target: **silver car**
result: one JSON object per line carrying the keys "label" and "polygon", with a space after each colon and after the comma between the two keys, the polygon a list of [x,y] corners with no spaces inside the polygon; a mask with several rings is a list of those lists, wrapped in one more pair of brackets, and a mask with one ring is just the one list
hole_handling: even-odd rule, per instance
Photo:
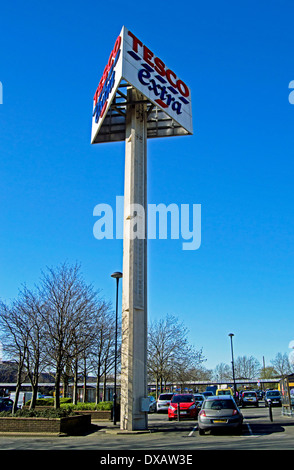
{"label": "silver car", "polygon": [[243,416],[236,404],[236,403],[232,396],[226,395],[219,396],[207,397],[204,402],[198,415],[198,429],[200,435],[204,435],[205,431],[222,428],[227,428],[234,429],[238,432],[242,430]]}
{"label": "silver car", "polygon": [[257,398],[257,393],[253,391],[247,391],[243,392],[240,398],[240,405],[243,407],[250,405],[257,407],[259,406],[258,397]]}
{"label": "silver car", "polygon": [[157,400],[157,412],[168,412],[168,408],[170,404],[172,396],[175,394],[171,393],[164,393],[160,394]]}

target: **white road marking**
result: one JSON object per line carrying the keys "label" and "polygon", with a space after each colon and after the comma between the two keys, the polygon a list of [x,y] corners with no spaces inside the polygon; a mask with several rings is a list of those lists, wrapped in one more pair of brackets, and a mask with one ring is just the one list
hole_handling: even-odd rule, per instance
{"label": "white road marking", "polygon": [[194,426],[193,430],[190,432],[188,437],[191,437],[196,430],[197,430],[198,426],[197,424],[196,426]]}
{"label": "white road marking", "polygon": [[251,427],[249,423],[246,423],[248,429],[251,436],[253,436],[253,433]]}

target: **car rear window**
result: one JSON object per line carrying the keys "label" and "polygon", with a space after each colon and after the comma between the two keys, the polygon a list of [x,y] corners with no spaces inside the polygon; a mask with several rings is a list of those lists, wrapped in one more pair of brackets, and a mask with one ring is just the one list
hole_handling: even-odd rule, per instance
{"label": "car rear window", "polygon": [[217,410],[224,409],[236,409],[236,406],[233,400],[206,400],[208,401],[204,402],[204,408],[207,409],[213,409]]}
{"label": "car rear window", "polygon": [[267,392],[266,396],[267,395],[268,396],[272,396],[279,397],[280,395],[279,391],[273,391],[271,392]]}
{"label": "car rear window", "polygon": [[159,400],[170,400],[172,396],[172,394],[162,394],[159,396]]}
{"label": "car rear window", "polygon": [[256,397],[256,393],[254,392],[244,392],[243,394],[244,398],[245,396],[248,397]]}
{"label": "car rear window", "polygon": [[181,403],[194,402],[194,396],[192,395],[174,395],[172,399],[172,403]]}

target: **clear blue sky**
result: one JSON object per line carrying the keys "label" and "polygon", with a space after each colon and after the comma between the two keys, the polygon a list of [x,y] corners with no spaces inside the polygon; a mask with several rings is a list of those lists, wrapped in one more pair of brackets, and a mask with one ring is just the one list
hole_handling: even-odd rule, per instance
{"label": "clear blue sky", "polygon": [[148,203],[202,204],[202,242],[199,251],[182,251],[181,240],[153,240],[148,243],[148,308],[150,321],[173,313],[190,328],[189,339],[197,349],[203,347],[208,369],[231,359],[228,333],[234,332],[234,356],[251,355],[268,365],[278,352],[289,353],[289,344],[293,339],[294,277],[293,164],[294,106],[289,103],[289,82],[294,79],[293,32],[294,4],[290,1],[232,1],[135,3],[84,1],[45,2],[16,0],[1,6],[0,54],[0,80],[3,85],[3,102],[0,106],[0,202],[0,297],[6,301],[15,297],[23,282],[32,287],[46,266],[55,266],[63,261],[80,262],[86,281],[101,289],[104,297],[115,302],[115,285],[110,273],[122,269],[122,240],[96,240],[93,235],[93,208],[100,203],[114,204],[116,196],[123,195],[124,173],[124,142],[90,146],[92,98],[115,40],[124,24],[191,87],[194,136],[148,141]]}

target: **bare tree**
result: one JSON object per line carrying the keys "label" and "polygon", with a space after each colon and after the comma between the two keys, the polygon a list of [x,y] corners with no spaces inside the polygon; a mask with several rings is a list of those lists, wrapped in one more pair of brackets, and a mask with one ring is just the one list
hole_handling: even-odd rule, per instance
{"label": "bare tree", "polygon": [[237,358],[234,363],[235,373],[236,377],[238,378],[251,379],[255,378],[259,375],[261,368],[261,366],[258,360],[252,356],[248,357],[247,356],[243,356]]}
{"label": "bare tree", "polygon": [[[101,380],[104,376],[104,391],[105,389],[106,379],[107,375],[114,366],[115,327],[115,316],[110,304],[102,303],[96,312],[96,321],[94,330],[95,334],[95,339],[94,339],[91,351],[91,365],[96,377],[96,405],[100,400],[100,392],[99,394]],[[120,347],[120,334],[118,333],[118,350]],[[118,332],[121,331],[118,327]]]}
{"label": "bare tree", "polygon": [[27,347],[25,357],[25,364],[27,375],[31,383],[32,389],[32,396],[30,404],[31,409],[35,408],[37,398],[39,377],[42,370],[46,365],[44,334],[44,322],[42,314],[44,307],[40,298],[37,293],[34,292],[25,287],[20,292],[18,302],[18,311],[23,323],[27,326],[23,332],[27,337]]}
{"label": "bare tree", "polygon": [[190,345],[187,338],[188,330],[174,315],[167,315],[165,319],[161,319],[150,324],[148,332],[148,372],[150,377],[156,380],[156,390],[158,390],[158,385],[161,391],[164,383],[168,380],[172,382],[176,381],[181,383],[191,380],[192,376],[204,360],[201,350],[197,351]]}
{"label": "bare tree", "polygon": [[23,380],[25,376],[25,359],[27,355],[29,336],[29,330],[27,326],[26,319],[21,315],[22,307],[20,301],[14,301],[10,307],[1,302],[0,309],[0,321],[1,339],[6,351],[14,359],[18,366],[16,385],[16,393],[12,413],[14,414],[17,410],[19,394]]}
{"label": "bare tree", "polygon": [[274,368],[276,372],[276,375],[283,376],[287,375],[291,373],[291,366],[289,360],[289,358],[287,354],[277,353],[277,354],[274,359],[270,361]]}
{"label": "bare tree", "polygon": [[217,365],[214,371],[214,380],[222,382],[222,381],[231,380],[232,378],[232,368],[228,365],[224,363],[221,363]]}
{"label": "bare tree", "polygon": [[63,370],[68,361],[68,357],[72,355],[78,335],[84,328],[95,309],[95,302],[97,294],[92,287],[85,284],[80,271],[80,266],[76,264],[72,266],[65,263],[55,269],[50,268],[42,275],[39,290],[40,295],[43,300],[45,307],[42,314],[45,324],[46,349],[47,355],[55,369],[55,397],[54,404],[55,408],[60,408],[60,383]]}

